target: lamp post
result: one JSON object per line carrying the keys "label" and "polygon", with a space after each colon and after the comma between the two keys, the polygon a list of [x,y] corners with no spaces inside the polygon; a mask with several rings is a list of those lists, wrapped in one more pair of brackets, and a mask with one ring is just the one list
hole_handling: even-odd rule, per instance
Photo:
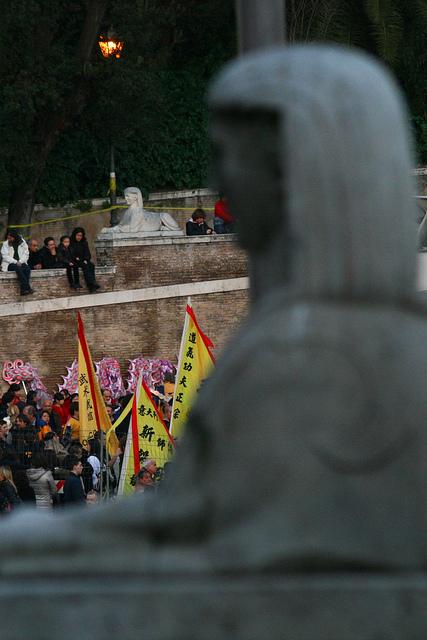
{"label": "lamp post", "polygon": [[[106,36],[102,35],[99,38],[98,43],[102,54],[104,58],[115,59],[119,59],[123,50],[124,42],[118,38],[114,31],[111,28]],[[113,207],[117,204],[117,192],[115,168],[115,160],[114,145],[111,140],[110,147],[110,167],[109,188],[110,206]],[[114,208],[110,213],[110,226],[115,226],[119,223],[117,212]]]}
{"label": "lamp post", "polygon": [[239,46],[240,55],[248,51],[272,46],[285,44],[285,0],[236,0],[236,10],[238,30]]}

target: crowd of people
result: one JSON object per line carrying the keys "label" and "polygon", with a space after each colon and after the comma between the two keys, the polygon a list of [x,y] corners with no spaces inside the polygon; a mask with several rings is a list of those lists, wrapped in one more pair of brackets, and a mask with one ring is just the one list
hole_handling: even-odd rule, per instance
{"label": "crowd of people", "polygon": [[34,292],[30,283],[32,270],[61,268],[66,270],[69,285],[73,290],[82,288],[80,281],[80,272],[82,272],[86,285],[91,293],[95,293],[101,286],[96,282],[95,270],[85,232],[82,227],[76,227],[70,235],[62,235],[58,245],[52,236],[46,237],[43,242],[43,247],[39,249],[39,241],[35,238],[31,238],[27,243],[21,235],[12,229],[8,229],[5,240],[1,248],[1,268],[3,272],[15,272],[19,281],[21,295],[28,295]]}
{"label": "crowd of people", "polygon": [[[84,503],[90,505],[98,501],[102,492],[109,497],[115,495],[118,485],[130,420],[130,412],[118,425],[116,430],[119,446],[114,456],[107,456],[104,430],[100,430],[82,446],[80,428],[78,394],[70,394],[65,390],[54,394],[53,400],[31,390],[27,392],[22,384],[12,384],[0,397],[0,516],[17,508],[23,503],[29,503],[41,509],[47,509]],[[175,378],[170,374],[166,374],[164,381],[153,390],[153,398],[168,429],[169,425]],[[140,471],[134,479],[136,492],[148,492],[155,489],[164,472],[157,468],[155,460],[147,459],[142,461]],[[102,389],[102,396],[112,425],[116,422],[133,396],[126,395],[114,400],[109,389]]]}

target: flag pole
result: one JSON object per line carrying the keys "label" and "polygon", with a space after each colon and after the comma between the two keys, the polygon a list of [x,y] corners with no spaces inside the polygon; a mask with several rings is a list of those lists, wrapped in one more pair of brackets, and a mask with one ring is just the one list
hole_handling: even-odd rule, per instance
{"label": "flag pole", "polygon": [[110,478],[109,459],[109,455],[107,445],[105,449],[106,463],[106,493],[107,501],[110,497]]}
{"label": "flag pole", "polygon": [[276,46],[284,45],[286,36],[285,11],[285,0],[235,0],[236,4],[236,14],[237,18],[239,51],[241,55],[250,51]]}
{"label": "flag pole", "polygon": [[100,486],[99,488],[100,492],[100,496],[101,502],[104,498],[103,493],[103,468],[104,452],[104,448],[102,440],[102,430],[99,431],[100,439]]}
{"label": "flag pole", "polygon": [[132,437],[132,426],[130,423],[127,435],[124,453],[123,455],[122,466],[120,470],[119,485],[118,484],[117,496],[119,497],[124,495],[124,489],[126,481],[126,474],[128,466],[128,462],[130,455],[131,451]]}

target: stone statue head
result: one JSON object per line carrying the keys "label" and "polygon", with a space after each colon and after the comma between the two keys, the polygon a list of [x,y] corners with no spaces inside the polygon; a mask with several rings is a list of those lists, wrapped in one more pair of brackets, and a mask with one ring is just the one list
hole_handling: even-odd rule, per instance
{"label": "stone statue head", "polygon": [[239,218],[241,243],[249,251],[252,293],[255,297],[281,287],[298,294],[371,299],[398,298],[408,295],[414,288],[415,258],[414,210],[410,172],[412,164],[407,126],[407,115],[397,87],[385,69],[365,55],[344,49],[320,46],[297,46],[250,55],[229,65],[220,75],[209,94],[213,112],[212,134],[216,156],[218,187],[228,195],[232,212]]}
{"label": "stone statue head", "polygon": [[140,188],[134,187],[129,187],[124,189],[124,195],[126,202],[130,205],[137,202],[139,208],[143,209],[143,200]]}

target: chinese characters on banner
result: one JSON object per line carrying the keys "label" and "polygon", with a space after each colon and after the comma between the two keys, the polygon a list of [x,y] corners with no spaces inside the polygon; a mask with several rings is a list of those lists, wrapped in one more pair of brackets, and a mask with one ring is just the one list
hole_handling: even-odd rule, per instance
{"label": "chinese characters on banner", "polygon": [[213,345],[207,336],[200,329],[191,305],[187,304],[178,368],[175,385],[171,424],[171,432],[174,438],[178,439],[182,436],[188,416],[195,399],[196,394],[204,380],[209,376],[214,363],[214,358],[211,352]]}
{"label": "chinese characters on banner", "polygon": [[[87,449],[88,440],[94,437],[95,433],[100,430],[107,432],[111,427],[111,422],[106,410],[105,405],[94,369],[86,339],[82,320],[80,314],[77,314],[78,324],[78,388],[79,404],[80,440],[83,446]],[[114,455],[119,445],[115,433],[109,440],[109,451],[110,455]]]}
{"label": "chinese characters on banner", "polygon": [[143,381],[141,371],[136,394],[135,392],[132,412],[131,427],[128,432],[118,492],[119,495],[127,495],[134,492],[135,477],[139,471],[144,460],[151,459],[155,460],[157,466],[161,471],[165,464],[171,460],[175,447],[174,443],[159,413],[148,388]]}

